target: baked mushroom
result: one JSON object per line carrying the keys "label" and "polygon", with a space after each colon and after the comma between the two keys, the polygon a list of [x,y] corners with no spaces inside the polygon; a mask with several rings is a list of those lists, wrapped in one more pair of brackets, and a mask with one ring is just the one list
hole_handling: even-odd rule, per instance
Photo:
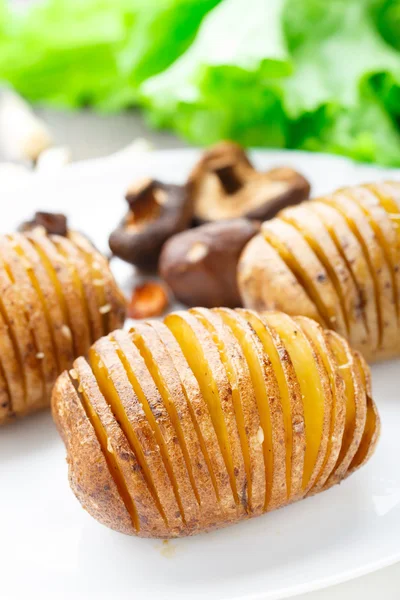
{"label": "baked mushroom", "polygon": [[66,237],[68,233],[68,227],[67,218],[63,213],[41,212],[36,212],[32,220],[23,222],[18,229],[21,232],[31,231],[37,227],[43,227],[48,234],[58,235]]}
{"label": "baked mushroom", "polygon": [[235,219],[228,221],[221,221],[207,224],[180,233],[172,237],[164,246],[160,257],[159,266],[160,274],[170,287],[177,300],[189,306],[204,306],[208,308],[220,306],[235,307],[241,306],[241,300],[238,288],[236,275],[238,262],[242,250],[249,240],[259,232],[259,223],[248,219]]}
{"label": "baked mushroom", "polygon": [[194,168],[189,178],[188,185],[189,193],[193,201],[195,218],[199,223],[243,217],[254,219],[266,220],[275,216],[279,210],[299,203],[309,197],[310,191],[310,184],[300,173],[288,167],[278,167],[265,172],[260,172],[256,170],[241,147],[232,142],[221,142],[206,152]]}
{"label": "baked mushroom", "polygon": [[137,182],[128,189],[126,197],[129,207],[128,213],[120,224],[110,235],[109,244],[113,253],[120,258],[144,270],[150,270],[156,267],[161,248],[166,240],[173,235],[189,227],[193,216],[192,202],[184,186],[166,184],[147,178]]}

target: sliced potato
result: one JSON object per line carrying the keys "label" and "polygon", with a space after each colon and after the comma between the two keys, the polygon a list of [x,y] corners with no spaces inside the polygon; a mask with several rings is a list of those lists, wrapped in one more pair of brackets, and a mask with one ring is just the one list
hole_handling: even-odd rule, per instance
{"label": "sliced potato", "polygon": [[170,357],[179,376],[179,380],[188,406],[206,464],[210,475],[214,490],[221,512],[225,520],[230,520],[236,516],[236,507],[225,463],[213,424],[209,408],[202,394],[198,383],[178,343],[172,333],[163,322],[152,320],[151,327],[155,330],[162,341]]}
{"label": "sliced potato", "polygon": [[263,449],[266,484],[264,510],[272,510],[286,501],[287,497],[286,481],[285,436],[283,413],[279,389],[275,374],[269,357],[265,355],[261,342],[248,323],[237,311],[221,308],[215,310],[229,327],[241,346],[244,355],[246,359],[256,397],[260,419],[259,442]]}
{"label": "sliced potato", "polygon": [[210,520],[210,526],[220,518],[221,510],[219,506],[211,478],[189,407],[183,391],[179,376],[172,359],[157,332],[148,324],[142,322],[136,323],[132,337],[143,358],[164,403],[176,433],[181,448],[190,480],[203,520]]}
{"label": "sliced potato", "polygon": [[36,278],[31,264],[16,241],[17,237],[13,239],[0,238],[0,251],[7,264],[14,281],[18,281],[18,285],[21,295],[29,309],[27,314],[29,321],[29,326],[35,339],[35,346],[37,350],[37,358],[40,362],[43,382],[43,404],[47,403],[45,398],[50,397],[54,382],[60,369],[56,359],[57,353],[51,324],[41,290]]}
{"label": "sliced potato", "polygon": [[70,231],[68,237],[78,249],[86,261],[91,273],[92,280],[96,288],[98,301],[99,311],[103,319],[103,328],[105,334],[119,327],[125,318],[126,308],[127,301],[122,292],[116,285],[114,278],[110,270],[108,262],[94,247],[84,236],[74,231]]}
{"label": "sliced potato", "polygon": [[354,201],[347,190],[339,193],[321,200],[332,205],[346,218],[347,222],[360,243],[374,282],[374,288],[377,310],[379,340],[378,353],[383,348],[392,349],[396,344],[397,334],[393,325],[397,320],[391,276],[390,271],[383,252],[369,223],[367,218],[358,203]]}
{"label": "sliced potato", "polygon": [[295,309],[297,313],[302,314],[322,323],[321,317],[315,304],[309,297],[304,288],[288,266],[273,247],[260,235],[256,235],[246,246],[241,256],[238,267],[238,282],[241,296],[245,306],[254,310],[261,312],[265,310],[279,310],[289,313]]}
{"label": "sliced potato", "polygon": [[372,356],[376,353],[379,342],[379,335],[378,314],[375,293],[374,281],[367,262],[358,239],[354,234],[343,215],[332,206],[316,200],[312,202],[312,208],[322,220],[337,248],[345,262],[348,269],[352,276],[353,281],[358,291],[358,301],[355,306],[355,311],[362,315],[366,326],[368,336],[366,340],[362,338],[353,340],[354,345],[368,356]]}
{"label": "sliced potato", "polygon": [[15,413],[24,414],[29,411],[30,405],[36,406],[41,403],[43,396],[43,383],[40,360],[37,356],[38,352],[29,323],[27,308],[25,302],[14,283],[11,271],[3,260],[0,266],[0,309],[13,346],[14,354],[18,363],[17,376],[22,379],[23,397],[13,398],[13,409]]}
{"label": "sliced potato", "polygon": [[48,271],[44,265],[40,255],[31,241],[28,236],[20,234],[12,234],[11,239],[16,249],[28,262],[31,267],[31,278],[38,295],[41,296],[44,310],[51,330],[55,348],[55,356],[59,372],[70,367],[74,358],[74,352],[70,330],[66,324],[62,308],[59,301],[59,296],[53,281],[50,278]]}
{"label": "sliced potato", "polygon": [[[137,529],[133,526],[132,518],[124,502],[119,486],[116,482],[118,467],[110,461],[118,452],[112,454],[107,449],[108,442],[104,428],[94,410],[93,425],[82,404],[82,397],[73,384],[66,370],[57,380],[54,388],[52,408],[55,422],[66,446],[69,457],[68,461],[69,479],[71,487],[83,507],[95,518],[106,526],[126,534],[137,534]],[[100,442],[106,443],[105,448]],[[109,410],[105,407],[106,415]],[[97,425],[97,432],[94,426]]]}
{"label": "sliced potato", "polygon": [[360,346],[367,344],[368,333],[363,316],[359,309],[359,292],[344,259],[339,251],[322,220],[311,205],[299,205],[294,211],[291,207],[280,213],[280,218],[288,222],[296,228],[313,250],[325,269],[336,290],[341,307],[346,326],[347,336],[351,337]]}
{"label": "sliced potato", "polygon": [[262,447],[259,442],[258,435],[260,424],[260,418],[250,375],[242,350],[236,339],[218,314],[207,309],[197,308],[191,311],[201,322],[211,335],[220,355],[221,360],[224,365],[231,388],[232,398],[246,471],[247,485],[247,492],[249,511],[253,514],[261,513],[264,507],[266,482]]}
{"label": "sliced potato", "polygon": [[140,358],[138,351],[132,343],[128,332],[115,332],[115,339],[101,338],[90,351],[89,360],[100,389],[125,435],[138,460],[150,492],[159,511],[172,533],[179,528],[183,518],[172,483],[153,429],[149,422],[143,405],[137,394],[142,394],[140,386],[137,382],[135,375]]}
{"label": "sliced potato", "polygon": [[[69,452],[77,457],[69,457],[71,484],[81,502],[97,518],[118,530],[140,536],[171,537],[190,535],[235,523],[321,491],[342,480],[371,456],[379,435],[379,419],[371,397],[368,367],[337,333],[324,330],[310,319],[271,312],[259,315],[248,310],[221,308],[212,310],[198,308],[169,314],[163,323],[156,321],[135,324],[131,332],[116,331],[95,343],[89,354],[89,363],[83,358],[76,359],[71,373],[62,375],[53,393],[53,415]],[[82,407],[77,412],[78,421],[85,409],[88,427],[70,425],[75,419],[76,402]],[[90,444],[99,472],[95,471],[91,459],[85,469],[86,444]],[[105,494],[99,490],[99,482],[103,484]]]}
{"label": "sliced potato", "polygon": [[340,372],[345,384],[346,405],[345,420],[345,426],[343,434],[340,452],[335,467],[326,484],[327,487],[339,482],[345,475],[353,458],[357,451],[361,441],[365,425],[367,408],[366,407],[366,391],[361,378],[362,374],[354,354],[345,340],[336,334],[335,332],[329,331],[326,335],[329,345],[339,366]]}
{"label": "sliced potato", "polygon": [[291,359],[276,331],[270,328],[266,319],[249,310],[239,310],[240,314],[247,320],[258,336],[263,346],[264,352],[269,358],[278,383],[283,414],[285,431],[286,465],[286,486],[289,501],[293,501],[303,496],[302,483],[306,442],[305,437],[304,412],[300,388]]}
{"label": "sliced potato", "polygon": [[398,248],[396,230],[394,224],[385,210],[380,204],[376,196],[366,186],[360,186],[349,189],[348,193],[355,199],[367,217],[369,224],[375,235],[377,241],[383,252],[386,263],[389,267],[393,293],[393,299],[398,320],[399,320],[400,291],[400,269],[395,267],[400,267],[400,248]]}
{"label": "sliced potato", "polygon": [[366,391],[367,403],[365,426],[359,447],[349,466],[346,476],[348,476],[367,462],[372,455],[375,449],[379,439],[381,426],[380,425],[380,418],[374,401],[372,397],[371,378],[367,364],[361,355],[358,352],[355,356],[362,378],[362,383]]}
{"label": "sliced potato", "polygon": [[332,395],[327,374],[321,359],[317,354],[299,325],[288,316],[281,313],[266,313],[265,319],[271,328],[275,329],[282,341],[292,361],[300,387],[303,400],[304,415],[306,436],[306,445],[302,485],[304,493],[308,492],[314,485],[323,466],[328,446],[329,434],[331,419]]}
{"label": "sliced potato", "polygon": [[312,345],[315,352],[321,359],[329,378],[332,397],[332,404],[330,420],[330,427],[327,450],[320,472],[310,492],[313,494],[322,489],[326,481],[335,467],[341,448],[343,435],[345,426],[346,412],[345,382],[340,373],[340,366],[330,348],[329,343],[329,339],[319,325],[310,319],[303,317],[295,317],[295,322],[299,324],[304,333]]}
{"label": "sliced potato", "polygon": [[193,315],[181,311],[167,316],[164,321],[175,337],[199,384],[201,392],[208,406],[229,477],[231,488],[239,514],[247,511],[247,483],[244,463],[235,416],[230,385],[218,352],[209,333]]}
{"label": "sliced potato", "polygon": [[264,223],[262,227],[262,234],[277,251],[300,282],[311,299],[317,307],[323,324],[327,327],[334,328],[343,335],[347,333],[346,325],[337,292],[333,286],[323,265],[299,232],[291,225],[278,218],[272,221]]}

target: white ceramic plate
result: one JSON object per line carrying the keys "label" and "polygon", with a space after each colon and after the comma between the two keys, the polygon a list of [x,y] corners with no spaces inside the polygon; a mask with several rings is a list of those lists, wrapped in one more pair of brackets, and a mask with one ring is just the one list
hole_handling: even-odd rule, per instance
{"label": "white ceramic plate", "polygon": [[[168,600],[172,599],[243,600],[282,598],[343,581],[400,560],[400,398],[400,360],[373,367],[374,392],[382,418],[382,435],[378,450],[368,465],[341,485],[327,492],[284,509],[221,531],[167,543],[126,537],[106,529],[84,512],[68,487],[64,448],[47,413],[39,414],[0,430],[0,594],[1,600],[13,600],[32,597],[43,600],[88,599]],[[8,231],[37,208],[59,210],[69,214],[72,226],[86,232],[101,248],[106,249],[108,233],[124,212],[123,192],[129,182],[137,176],[152,175],[168,181],[183,181],[197,156],[195,151],[155,152],[135,158],[112,158],[73,165],[51,176],[41,175],[18,181],[12,188],[0,189],[0,231]],[[281,164],[292,164],[312,180],[315,193],[329,192],[340,185],[387,177],[400,178],[400,173],[355,165],[341,158],[285,152],[258,152],[254,157],[260,167]],[[116,262],[114,268],[121,285],[129,289],[132,276],[130,267]]]}

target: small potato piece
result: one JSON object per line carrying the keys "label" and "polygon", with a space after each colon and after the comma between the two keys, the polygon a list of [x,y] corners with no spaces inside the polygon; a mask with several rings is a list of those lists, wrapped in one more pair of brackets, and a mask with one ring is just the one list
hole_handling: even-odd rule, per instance
{"label": "small potato piece", "polygon": [[379,417],[370,394],[369,370],[359,355],[335,332],[325,331],[316,323],[304,317],[293,318],[278,312],[259,314],[244,309],[214,308],[196,308],[170,314],[163,321],[136,322],[130,332],[116,331],[96,342],[89,352],[89,363],[83,357],[76,359],[73,370],[60,376],[53,393],[53,415],[67,448],[71,485],[81,503],[95,518],[119,531],[145,537],[177,537],[191,535],[223,527],[283,506],[339,483],[372,456],[379,434]]}
{"label": "small potato piece", "polygon": [[160,257],[159,268],[161,276],[169,285],[177,300],[189,306],[195,306],[214,307],[219,306],[236,307],[241,305],[236,276],[237,265],[241,251],[245,245],[259,230],[259,223],[246,219],[236,219],[228,221],[222,221],[201,226],[181,233],[171,238],[164,246]]}

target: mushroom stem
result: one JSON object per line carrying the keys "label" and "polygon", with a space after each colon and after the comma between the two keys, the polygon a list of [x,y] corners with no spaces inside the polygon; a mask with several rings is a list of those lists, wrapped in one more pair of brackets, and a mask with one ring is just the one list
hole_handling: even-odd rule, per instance
{"label": "mushroom stem", "polygon": [[243,187],[244,182],[237,169],[235,164],[230,163],[226,164],[221,163],[212,165],[211,166],[211,170],[216,174],[220,181],[224,189],[227,194],[233,194]]}

